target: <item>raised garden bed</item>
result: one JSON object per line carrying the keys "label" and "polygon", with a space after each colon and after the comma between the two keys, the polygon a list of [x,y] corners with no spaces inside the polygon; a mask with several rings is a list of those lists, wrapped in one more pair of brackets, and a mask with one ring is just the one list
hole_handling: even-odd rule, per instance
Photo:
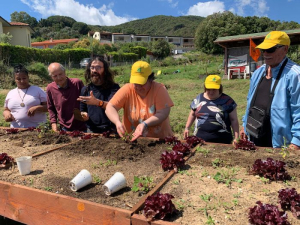
{"label": "raised garden bed", "polygon": [[[38,224],[39,221],[49,219],[49,224],[55,224],[59,221],[64,221],[64,224],[105,224],[108,220],[112,224],[149,224],[141,212],[146,195],[131,191],[134,181],[134,176],[147,176],[153,178],[153,187],[149,195],[159,190],[160,185],[164,185],[160,191],[162,193],[168,193],[176,197],[172,200],[179,212],[165,218],[168,222],[157,220],[150,224],[187,224],[191,225],[208,223],[213,224],[248,224],[248,214],[249,208],[255,206],[258,200],[264,203],[278,205],[278,191],[283,188],[295,188],[300,192],[299,181],[300,177],[298,152],[292,152],[283,159],[283,152],[279,149],[260,149],[256,151],[235,150],[231,145],[225,145],[209,144],[199,147],[195,153],[177,173],[162,170],[159,160],[162,152],[172,149],[170,145],[163,144],[155,140],[145,139],[139,139],[137,143],[129,144],[120,139],[107,139],[103,137],[97,137],[86,140],[72,138],[68,141],[54,144],[40,144],[36,146],[33,138],[29,147],[26,136],[30,136],[35,133],[27,131],[13,135],[5,135],[0,137],[1,145],[5,145],[3,149],[11,156],[16,157],[23,155],[33,155],[33,161],[32,172],[26,176],[20,176],[18,169],[1,171],[3,175],[0,182],[1,190],[5,190],[0,196],[2,203],[0,214],[23,223]],[[265,159],[269,157],[286,162],[286,168],[292,179],[288,181],[272,181],[249,174],[249,170],[256,159]],[[105,196],[101,186],[117,171],[122,172],[127,180],[127,187],[111,196]],[[82,168],[90,171],[94,178],[93,183],[77,192],[72,192],[68,186],[69,182]],[[300,222],[287,211],[289,223],[296,224]],[[23,140],[23,145],[18,145],[19,139]],[[33,215],[37,215],[36,219],[32,219]]]}
{"label": "raised garden bed", "polygon": [[[299,163],[300,157],[300,152],[292,152],[283,159],[281,149],[273,149],[261,148],[256,151],[236,150],[230,145],[210,144],[199,147],[194,156],[190,158],[186,167],[174,175],[169,182],[165,184],[161,191],[164,193],[170,193],[175,197],[173,202],[178,210],[180,210],[180,215],[170,219],[183,225],[204,224],[227,224],[234,225],[249,224],[248,219],[249,208],[255,206],[257,201],[278,206],[278,190],[288,188],[296,188],[300,193],[300,167]],[[286,162],[286,169],[292,178],[291,180],[285,182],[281,181],[269,181],[261,177],[249,174],[249,170],[257,159],[266,159],[269,157],[278,160]],[[290,211],[287,211],[288,217],[288,221],[292,224],[300,224],[300,221],[294,217]]]}
{"label": "raised garden bed", "polygon": [[[7,154],[15,158],[22,155],[33,155],[32,172],[28,175],[24,176],[20,176],[17,167],[13,170],[3,170],[3,175],[1,180],[10,183],[3,183],[3,187],[10,190],[21,189],[25,198],[28,196],[35,196],[34,190],[38,190],[39,195],[47,198],[47,192],[63,199],[67,196],[75,201],[86,201],[97,205],[103,207],[113,208],[112,214],[119,209],[127,212],[125,214],[128,219],[133,212],[132,209],[140,200],[144,195],[140,193],[131,191],[134,181],[134,176],[147,176],[153,179],[151,187],[152,189],[170,173],[162,170],[159,159],[162,152],[167,150],[170,146],[162,143],[156,140],[144,139],[140,139],[135,143],[127,143],[120,139],[106,138],[97,136],[90,139],[84,140],[77,138],[61,138],[61,135],[53,134],[48,134],[44,138],[39,138],[35,132],[27,131],[20,133],[1,136],[3,149]],[[101,186],[117,171],[122,172],[125,176],[127,180],[127,187],[116,193],[111,196],[105,195]],[[87,169],[93,176],[93,183],[77,192],[70,191],[69,182],[81,169]],[[22,217],[0,213],[0,214],[22,222],[26,222]],[[42,211],[47,209],[38,205],[36,207]],[[12,196],[3,196],[4,202]],[[66,140],[61,143],[57,143],[57,139]],[[114,223],[112,219],[112,224],[122,224],[120,223]],[[95,221],[99,220],[95,217]]]}

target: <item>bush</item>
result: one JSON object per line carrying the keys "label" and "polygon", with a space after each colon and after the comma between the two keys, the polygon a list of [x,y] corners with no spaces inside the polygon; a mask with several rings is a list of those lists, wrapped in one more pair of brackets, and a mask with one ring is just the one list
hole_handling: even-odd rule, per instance
{"label": "bush", "polygon": [[48,71],[46,67],[43,63],[37,62],[33,62],[28,66],[27,67],[27,71],[28,69],[29,73],[39,76],[39,77],[48,81],[52,80],[51,79],[49,75],[48,76]]}
{"label": "bush", "polygon": [[6,88],[10,88],[12,87],[14,83],[14,79],[12,73],[12,68],[11,68],[6,64],[5,64],[3,60],[0,60],[0,87],[6,89]]}

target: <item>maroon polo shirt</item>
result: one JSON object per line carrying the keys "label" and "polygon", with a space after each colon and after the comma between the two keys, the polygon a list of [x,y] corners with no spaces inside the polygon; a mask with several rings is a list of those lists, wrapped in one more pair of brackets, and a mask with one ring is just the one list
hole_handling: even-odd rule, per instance
{"label": "maroon polo shirt", "polygon": [[84,85],[80,79],[76,78],[67,78],[67,84],[66,88],[59,88],[55,82],[50,83],[47,87],[47,105],[49,113],[49,116],[51,124],[57,122],[57,118],[60,125],[72,131],[77,130],[84,131],[86,130],[86,126],[84,122],[74,119],[74,115],[73,112],[74,108],[80,108],[80,103],[76,100],[80,95],[81,90]]}

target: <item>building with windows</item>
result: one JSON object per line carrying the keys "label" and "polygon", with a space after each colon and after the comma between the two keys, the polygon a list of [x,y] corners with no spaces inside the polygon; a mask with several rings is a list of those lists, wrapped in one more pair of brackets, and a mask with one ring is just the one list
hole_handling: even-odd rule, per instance
{"label": "building with windows", "polygon": [[12,40],[11,38],[10,44],[14,45],[18,45],[28,47],[32,46],[31,45],[31,35],[34,31],[29,25],[29,24],[17,22],[9,22],[0,16],[0,34],[7,34],[12,35]]}

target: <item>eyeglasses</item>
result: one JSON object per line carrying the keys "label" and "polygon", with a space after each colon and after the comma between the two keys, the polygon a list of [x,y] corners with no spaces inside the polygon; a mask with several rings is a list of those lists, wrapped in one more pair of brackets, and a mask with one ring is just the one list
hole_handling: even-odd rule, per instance
{"label": "eyeglasses", "polygon": [[285,45],[278,45],[271,48],[267,49],[262,49],[260,50],[264,53],[265,52],[269,53],[273,53],[279,48],[283,47]]}
{"label": "eyeglasses", "polygon": [[90,66],[90,70],[95,70],[93,69],[98,70],[99,70],[104,67],[100,66]]}

